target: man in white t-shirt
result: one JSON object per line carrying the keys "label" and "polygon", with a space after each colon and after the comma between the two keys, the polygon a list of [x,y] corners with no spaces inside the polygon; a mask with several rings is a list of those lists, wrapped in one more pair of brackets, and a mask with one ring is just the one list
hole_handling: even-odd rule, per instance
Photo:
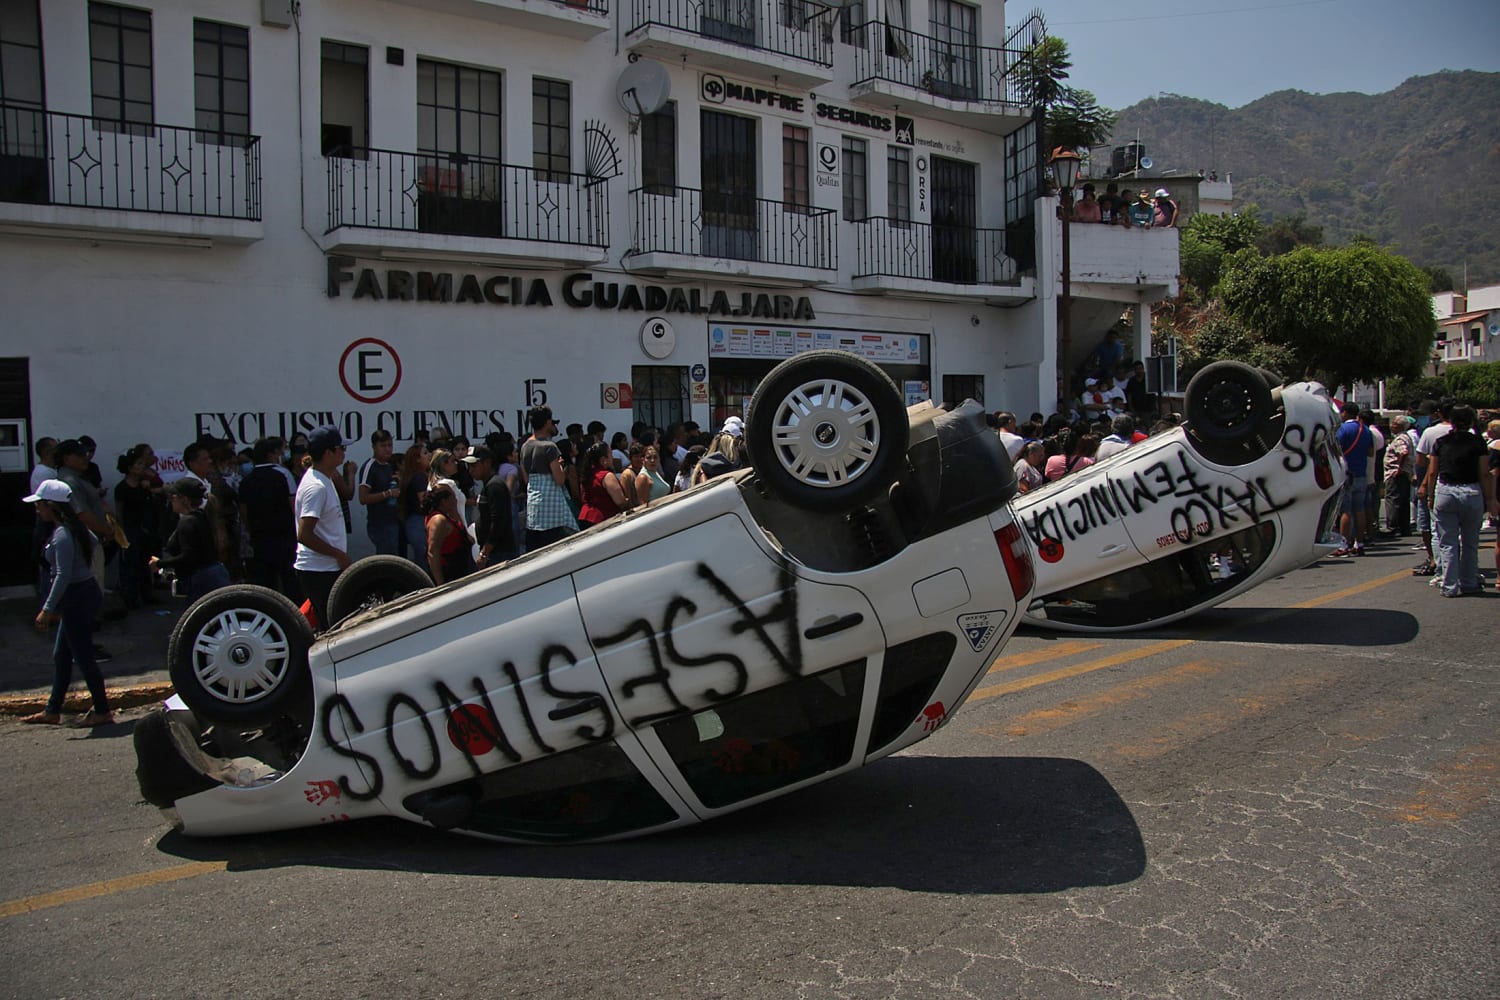
{"label": "man in white t-shirt", "polygon": [[328,618],[327,601],[335,580],[349,564],[340,495],[332,480],[345,456],[345,448],[337,428],[326,425],[314,429],[308,436],[308,450],[313,464],[304,474],[298,486],[294,503],[297,544],[294,566],[303,592],[311,602],[318,629],[327,629],[332,623]]}
{"label": "man in white t-shirt", "polygon": [[1432,498],[1428,496],[1424,485],[1427,468],[1435,443],[1451,431],[1452,426],[1448,419],[1452,404],[1447,401],[1429,405],[1431,401],[1422,403],[1421,411],[1424,415],[1431,414],[1432,422],[1421,433],[1416,446],[1415,473],[1418,529],[1426,556],[1425,562],[1414,569],[1414,574],[1441,577],[1442,569],[1437,564],[1432,546]]}
{"label": "man in white t-shirt", "polygon": [[1000,411],[995,414],[997,434],[1006,449],[1009,461],[1014,465],[1020,458],[1025,441],[1017,432],[1018,428],[1015,415],[1007,411]]}

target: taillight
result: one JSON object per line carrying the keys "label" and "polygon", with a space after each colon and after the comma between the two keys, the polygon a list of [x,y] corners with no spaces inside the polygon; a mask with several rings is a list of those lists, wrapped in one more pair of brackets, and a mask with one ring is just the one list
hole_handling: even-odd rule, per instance
{"label": "taillight", "polygon": [[1330,459],[1325,448],[1315,448],[1313,456],[1313,460],[1315,475],[1315,481],[1319,489],[1326,490],[1334,484],[1334,479]]}
{"label": "taillight", "polygon": [[1003,560],[1016,600],[1025,601],[1035,585],[1034,569],[1029,550],[1026,545],[1018,525],[1014,521],[995,532],[995,538]]}

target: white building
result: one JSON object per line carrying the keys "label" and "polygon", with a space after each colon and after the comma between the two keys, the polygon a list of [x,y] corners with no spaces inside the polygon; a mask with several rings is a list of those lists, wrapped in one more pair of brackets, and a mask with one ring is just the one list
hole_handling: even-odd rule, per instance
{"label": "white building", "polygon": [[[844,346],[876,359],[911,396],[1050,412],[1053,405],[1059,260],[1055,200],[1039,200],[1036,137],[1018,63],[1041,24],[1006,27],[1003,4],[931,0],[869,0],[832,6],[801,0],[150,0],[126,5],[84,0],[6,0],[0,30],[0,439],[2,528],[14,542],[30,519],[17,500],[35,437],[93,435],[109,482],[115,456],[137,440],[176,450],[205,432],[246,442],[336,422],[364,459],[372,430],[388,428],[403,445],[418,428],[444,426],[475,439],[498,427],[515,431],[528,404],[545,401],[562,422],[720,424],[779,358],[810,346]],[[1176,291],[1176,233],[1099,229],[1073,238],[1074,360],[1082,359],[1126,304],[1138,304],[1137,357],[1149,345],[1149,303]]]}
{"label": "white building", "polygon": [[1467,294],[1452,291],[1433,294],[1434,313],[1438,321],[1438,335],[1433,354],[1435,368],[1455,364],[1500,360],[1500,307],[1500,284],[1470,288]]}

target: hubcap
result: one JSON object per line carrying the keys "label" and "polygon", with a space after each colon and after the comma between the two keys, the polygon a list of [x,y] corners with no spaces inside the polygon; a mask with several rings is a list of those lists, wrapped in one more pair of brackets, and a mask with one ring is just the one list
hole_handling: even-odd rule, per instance
{"label": "hubcap", "polygon": [[201,626],[195,638],[192,657],[194,675],[203,689],[223,702],[234,704],[248,704],[264,699],[286,680],[290,667],[290,644],[285,632],[272,617],[262,612],[242,608],[223,612]]}
{"label": "hubcap", "polygon": [[819,488],[832,488],[848,484],[866,473],[879,447],[881,429],[872,401],[855,387],[836,379],[819,379],[806,382],[788,393],[778,406],[772,430],[772,446],[777,461],[799,482]]}

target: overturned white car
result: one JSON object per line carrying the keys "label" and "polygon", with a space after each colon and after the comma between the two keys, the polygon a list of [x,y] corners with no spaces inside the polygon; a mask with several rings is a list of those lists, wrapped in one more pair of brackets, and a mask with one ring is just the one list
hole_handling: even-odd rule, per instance
{"label": "overturned white car", "polygon": [[617,837],[697,822],[859,767],[934,733],[964,701],[1015,627],[1033,589],[1031,554],[1007,506],[1016,491],[1014,473],[976,403],[947,413],[928,404],[905,410],[897,389],[879,369],[851,355],[823,350],[788,359],[765,379],[751,403],[746,434],[754,466],[438,589],[399,558],[371,557],[345,571],[329,601],[334,627],[314,640],[298,610],[273,591],[236,585],[205,596],[183,615],[169,651],[173,680],[186,707],[157,711],[137,725],[138,776],[146,800],[173,811],[187,834],[234,834],[387,814],[495,839],[558,841]]}
{"label": "overturned white car", "polygon": [[1284,386],[1276,375],[1233,362],[1220,362],[1204,368],[1187,387],[1185,426],[1133,445],[1103,461],[1019,497],[1011,506],[1037,554],[1037,596],[1025,613],[1028,623],[1051,629],[1086,632],[1127,631],[1166,624],[1218,604],[1267,580],[1314,561],[1342,545],[1336,529],[1345,477],[1343,458],[1334,439],[1338,418],[1325,389],[1317,383],[1301,382]]}

